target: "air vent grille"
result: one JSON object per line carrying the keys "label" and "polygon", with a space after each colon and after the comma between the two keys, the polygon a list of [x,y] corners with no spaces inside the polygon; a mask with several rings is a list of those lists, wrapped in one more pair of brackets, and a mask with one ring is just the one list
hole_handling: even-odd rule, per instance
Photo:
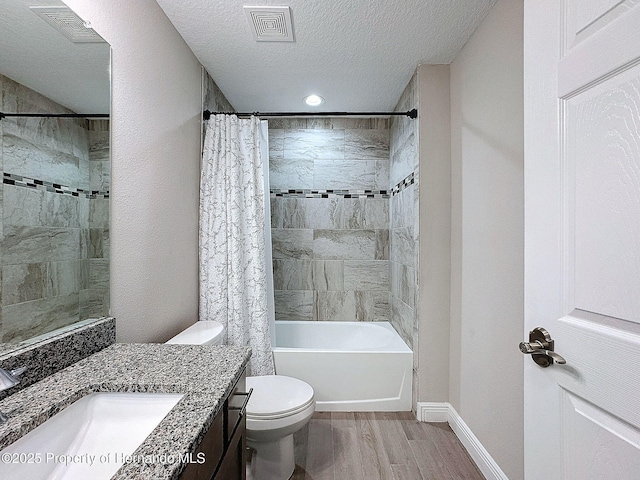
{"label": "air vent grille", "polygon": [[290,42],[294,41],[291,18],[290,7],[286,6],[275,6],[271,7],[259,6],[244,6],[244,10],[248,20],[253,36],[256,41],[284,42]]}
{"label": "air vent grille", "polygon": [[65,6],[31,6],[30,9],[57,30],[74,43],[90,43],[105,42],[90,26],[79,17],[69,8]]}

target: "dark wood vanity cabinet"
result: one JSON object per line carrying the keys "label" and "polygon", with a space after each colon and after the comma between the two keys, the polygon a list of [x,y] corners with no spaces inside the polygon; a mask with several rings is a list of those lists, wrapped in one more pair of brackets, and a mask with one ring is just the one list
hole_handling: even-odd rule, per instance
{"label": "dark wood vanity cabinet", "polygon": [[[216,417],[193,456],[194,463],[188,464],[180,478],[184,480],[245,480],[246,476],[245,466],[246,438],[246,424],[245,411],[248,398],[250,393],[245,391],[245,377],[244,372],[230,395],[225,401],[223,407]],[[204,453],[205,462],[200,464],[196,461],[202,457]]]}

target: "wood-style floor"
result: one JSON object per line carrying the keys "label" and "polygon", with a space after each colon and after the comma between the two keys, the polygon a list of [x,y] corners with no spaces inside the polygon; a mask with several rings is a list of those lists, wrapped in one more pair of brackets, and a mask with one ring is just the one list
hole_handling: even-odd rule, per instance
{"label": "wood-style floor", "polygon": [[417,421],[411,412],[388,413],[358,412],[354,413],[332,412],[316,412],[307,426],[294,435],[296,467],[292,480],[485,480],[464,448],[446,423],[423,423]]}

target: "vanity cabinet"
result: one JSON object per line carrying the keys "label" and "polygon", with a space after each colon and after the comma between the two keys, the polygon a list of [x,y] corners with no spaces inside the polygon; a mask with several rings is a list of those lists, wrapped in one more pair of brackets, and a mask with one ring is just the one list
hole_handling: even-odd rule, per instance
{"label": "vanity cabinet", "polygon": [[[245,411],[250,393],[245,391],[245,374],[243,373],[219,412],[193,455],[193,463],[189,463],[180,478],[182,480],[245,480],[246,476],[245,466],[246,460],[246,424]],[[205,463],[196,463],[204,455]]]}

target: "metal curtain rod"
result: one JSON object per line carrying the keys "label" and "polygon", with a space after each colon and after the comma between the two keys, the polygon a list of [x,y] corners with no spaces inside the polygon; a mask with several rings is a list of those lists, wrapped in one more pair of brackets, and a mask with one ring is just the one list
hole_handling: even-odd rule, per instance
{"label": "metal curtain rod", "polygon": [[24,117],[47,118],[109,118],[110,114],[66,114],[44,113],[8,113],[0,112],[0,120],[6,117]]}
{"label": "metal curtain rod", "polygon": [[406,116],[413,119],[417,118],[418,114],[417,109],[413,109],[405,112],[276,112],[264,113],[258,112],[248,113],[226,112],[212,112],[206,109],[203,113],[204,120],[208,120],[210,116],[218,114],[242,116],[243,117],[249,116],[268,117],[317,117],[324,116],[334,117],[343,116],[366,116],[370,117],[375,116]]}

